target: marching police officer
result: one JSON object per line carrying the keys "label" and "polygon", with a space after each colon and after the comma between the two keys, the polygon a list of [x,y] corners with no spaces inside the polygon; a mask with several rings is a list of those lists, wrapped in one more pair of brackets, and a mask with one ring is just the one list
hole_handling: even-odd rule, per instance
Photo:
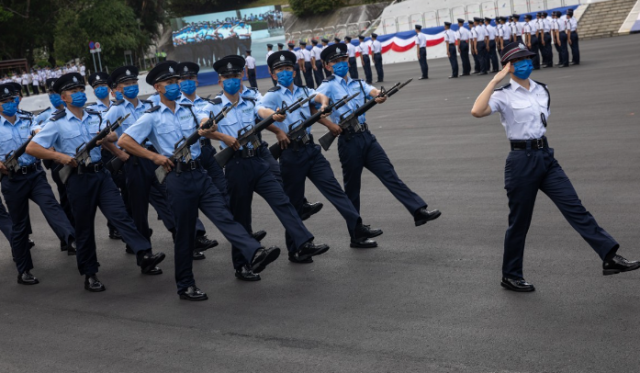
{"label": "marching police officer", "polygon": [[[53,86],[54,91],[59,94],[67,106],[64,111],[58,112],[44,128],[34,136],[27,148],[27,153],[37,158],[54,160],[62,165],[73,167],[73,172],[69,177],[66,184],[69,201],[75,218],[75,233],[78,269],[81,275],[85,275],[85,289],[92,292],[104,291],[105,287],[97,277],[99,264],[97,260],[94,226],[95,213],[98,206],[109,221],[117,228],[123,239],[136,254],[138,264],[143,274],[152,275],[162,274],[162,270],[156,266],[166,257],[163,253],[153,254],[149,241],[138,232],[132,220],[127,213],[121,198],[108,172],[104,168],[101,160],[100,145],[90,151],[91,163],[78,165],[74,157],[78,147],[89,142],[101,129],[102,121],[97,113],[84,111],[83,107],[86,102],[86,96],[84,92],[84,80],[79,73],[68,73],[60,77]],[[115,138],[115,133],[111,133],[108,137]],[[113,144],[105,142],[107,147]]]}
{"label": "marching police officer", "polygon": [[[345,192],[358,212],[360,209],[360,200],[361,178],[363,167],[369,169],[405,207],[413,215],[415,224],[419,226],[437,218],[442,214],[437,210],[428,211],[426,203],[400,180],[384,150],[373,134],[369,131],[366,121],[366,115],[361,115],[349,129],[343,130],[338,139],[338,150],[342,166]],[[346,76],[345,64],[347,57],[346,53],[337,45],[332,45],[323,51],[323,59],[328,67],[335,74],[323,82],[317,91],[335,101],[339,100],[345,96],[360,92],[359,96],[331,114],[334,123],[339,121],[341,115],[363,105],[367,97],[374,99],[379,103],[383,103],[387,97],[376,97],[380,94],[379,90],[359,80],[353,80]]]}
{"label": "marching police officer", "polygon": [[107,110],[112,106],[112,102],[109,98],[109,89],[108,84],[109,74],[102,72],[98,72],[91,74],[88,78],[89,85],[93,88],[94,94],[98,100],[98,101],[91,105],[87,106],[87,108],[93,111],[103,112]]}
{"label": "marching police officer", "polygon": [[[427,51],[426,52],[427,40],[426,35],[421,32],[422,26],[417,24],[415,26],[416,38],[415,40],[417,57],[420,65],[421,71],[421,76],[418,80],[428,79]],[[446,30],[445,33],[446,36]],[[457,78],[457,72],[456,75]]]}
{"label": "marching police officer", "polygon": [[376,33],[372,33],[371,36],[372,40],[371,45],[371,52],[373,55],[374,64],[376,69],[378,80],[379,83],[384,81],[384,73],[382,59],[382,47],[381,43],[377,40],[378,36]]}
{"label": "marching police officer", "polygon": [[[247,231],[251,231],[251,206],[254,192],[262,196],[270,206],[294,242],[289,248],[289,260],[298,263],[306,263],[314,256],[322,254],[329,250],[329,246],[321,244],[316,246],[313,242],[314,236],[308,231],[271,170],[268,162],[259,154],[260,150],[255,148],[251,142],[241,147],[237,140],[238,132],[246,127],[253,128],[256,115],[264,119],[271,114],[270,110],[259,108],[256,102],[246,99],[239,95],[239,91],[243,74],[239,67],[244,63],[242,57],[231,55],[215,63],[214,68],[222,78],[220,83],[225,93],[219,97],[221,101],[213,107],[219,112],[234,102],[239,102],[218,125],[218,131],[213,136],[220,141],[221,148],[231,147],[236,151],[234,157],[226,166],[225,171],[230,199],[231,210],[236,220],[244,226]],[[237,279],[246,281],[256,281],[261,278],[247,266],[247,262],[234,245],[232,256]],[[284,120],[284,115],[278,115],[273,118],[279,121]],[[266,151],[266,143],[262,143],[259,147]]]}
{"label": "marching police officer", "polygon": [[6,155],[16,150],[29,140],[33,127],[32,117],[18,113],[18,106],[15,101],[14,92],[10,84],[0,84],[0,134],[3,140],[0,144],[0,172],[2,172],[2,193],[7,204],[12,223],[10,240],[13,258],[18,270],[18,284],[33,285],[39,282],[30,272],[33,268],[33,264],[30,251],[29,235],[31,231],[29,215],[29,200],[34,201],[40,208],[48,223],[61,241],[65,243],[68,253],[75,253],[75,235],[74,230],[54,196],[38,160],[32,156],[23,153],[18,159],[18,169],[8,169],[5,163],[7,159]]}
{"label": "marching police officer", "polygon": [[465,19],[458,19],[458,30],[456,33],[456,39],[459,40],[458,50],[462,64],[462,72],[461,76],[470,76],[471,68],[469,56],[469,43],[471,38],[471,34],[469,30],[464,26]]}
{"label": "marching police officer", "polygon": [[448,22],[444,22],[444,40],[446,45],[447,55],[449,59],[452,69],[452,75],[448,78],[458,78],[458,66],[456,50],[456,44],[457,36],[455,32],[450,29],[452,23]]}
{"label": "marching police officer", "polygon": [[[369,248],[376,247],[377,243],[369,238],[382,234],[381,230],[372,229],[362,224],[362,220],[359,214],[336,180],[329,163],[321,153],[320,145],[315,144],[309,127],[304,137],[292,139],[286,139],[280,142],[283,151],[280,160],[285,192],[296,209],[301,214],[304,197],[305,181],[308,177],[323,195],[331,202],[347,222],[348,231],[351,237],[351,246],[358,248]],[[295,60],[295,56],[288,52],[277,52],[269,59],[268,64],[278,79],[279,85],[269,90],[259,104],[259,108],[265,108],[272,113],[285,103],[291,105],[298,99],[307,97],[316,93],[313,89],[295,86],[292,81],[293,67]],[[316,106],[321,105],[321,111],[330,103],[325,95],[319,93],[314,98],[315,106],[310,102],[303,107],[287,116],[284,121],[274,123],[279,129],[285,133],[302,124],[306,118],[316,113]],[[319,121],[337,134],[341,129],[325,117]],[[286,243],[290,246],[295,244],[288,234]]]}
{"label": "marching police officer", "polygon": [[371,50],[369,42],[365,42],[365,38],[363,35],[359,35],[359,44],[357,47],[357,51],[360,55],[361,61],[365,75],[365,80],[368,84],[372,84],[372,73],[371,69],[370,56]]}
{"label": "marching police officer", "polygon": [[[184,137],[189,137],[197,130],[201,136],[211,138],[216,125],[209,131],[200,130],[193,120],[201,125],[208,119],[207,115],[190,111],[188,104],[179,104],[175,102],[180,96],[178,66],[175,61],[165,61],[155,66],[146,77],[146,81],[160,93],[161,100],[159,105],[150,109],[125,131],[118,144],[135,157],[152,160],[157,166],[161,166],[168,172],[165,182],[171,207],[176,218],[176,232],[174,245],[175,261],[175,277],[180,299],[198,301],[209,299],[196,285],[192,269],[192,251],[196,234],[195,229],[198,211],[202,211],[218,228],[225,237],[238,249],[250,270],[259,273],[270,263],[278,258],[280,250],[276,248],[264,249],[233,218],[228,209],[224,198],[213,184],[198,160],[200,153],[200,145],[197,141],[190,149],[192,160],[173,158],[174,144]],[[148,139],[152,142],[157,152],[152,152],[142,145]],[[242,58],[242,63],[235,67],[241,72],[246,62]],[[223,58],[215,62],[214,66],[226,60]]]}
{"label": "marching police officer", "polygon": [[[555,158],[554,149],[550,148],[545,134],[548,121],[551,100],[547,86],[529,78],[534,66],[530,59],[534,54],[521,43],[515,42],[506,46],[502,54],[503,70],[494,77],[477,99],[472,109],[472,115],[479,118],[498,112],[511,144],[511,148],[505,169],[505,187],[509,201],[509,227],[505,235],[502,285],[505,289],[521,292],[530,292],[535,290],[534,286],[524,279],[522,270],[525,239],[531,222],[536,196],[539,190],[543,191],[556,205],[571,225],[596,252],[603,261],[603,275],[610,275],[633,270],[640,268],[640,262],[631,262],[616,254],[620,245],[603,229],[599,226],[594,218],[583,206],[569,179]],[[510,74],[511,83],[495,90],[496,85]]]}
{"label": "marching police officer", "polygon": [[[313,46],[311,50],[311,58],[312,66],[315,82],[315,86],[319,86],[324,79],[324,75],[323,71],[322,62],[320,56],[322,49],[322,47],[318,45],[318,41],[312,38],[311,42]],[[277,80],[273,79],[273,75],[270,70],[270,77],[271,75],[274,82],[274,86],[277,86]]]}

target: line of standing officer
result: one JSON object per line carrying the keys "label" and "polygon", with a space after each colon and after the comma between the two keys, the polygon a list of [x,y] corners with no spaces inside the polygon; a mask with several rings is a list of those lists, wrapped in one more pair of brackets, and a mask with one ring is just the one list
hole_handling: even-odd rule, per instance
{"label": "line of standing officer", "polygon": [[[322,62],[320,56],[322,49],[322,47],[318,45],[318,40],[312,39],[311,42],[313,46],[311,50],[311,58],[312,66],[315,82],[316,87],[320,85],[324,79],[324,75],[323,71]],[[270,71],[270,76],[274,82],[274,86],[276,86],[278,81],[273,78],[274,74]]]}
{"label": "line of standing officer", "polygon": [[298,53],[300,57],[300,68],[302,71],[306,82],[306,86],[310,88],[314,88],[313,74],[311,54],[307,47],[307,43],[304,41],[300,41],[300,49]]}
{"label": "line of standing officer", "polygon": [[356,47],[351,43],[352,39],[351,36],[345,36],[345,42],[347,49],[349,60],[348,59],[349,65],[349,74],[352,79],[358,79],[358,73],[356,57]]}
{"label": "line of standing officer", "polygon": [[419,63],[421,70],[421,76],[418,80],[428,79],[428,72],[427,53],[426,49],[427,45],[427,40],[426,35],[421,32],[422,26],[417,24],[415,26],[416,37],[415,39],[416,49],[416,53]]}
{"label": "line of standing officer", "polygon": [[488,71],[490,64],[494,73],[499,71],[498,61],[496,51],[496,40],[497,32],[495,27],[491,23],[492,19],[488,17],[484,17],[484,27],[486,31],[485,44],[485,48],[487,52],[485,56],[485,62],[487,70]]}
{"label": "line of standing officer", "polygon": [[382,56],[382,44],[377,40],[378,36],[376,33],[372,33],[371,36],[372,41],[371,44],[371,51],[373,55],[374,64],[376,69],[377,75],[377,82],[380,83],[384,81],[384,74]]}
{"label": "line of standing officer", "polygon": [[452,69],[452,74],[449,79],[458,77],[458,66],[456,50],[456,42],[458,38],[457,34],[450,29],[452,23],[448,22],[444,22],[444,35],[445,47],[447,51],[447,56],[451,65]]}
{"label": "line of standing officer", "polygon": [[469,57],[470,49],[469,45],[471,37],[471,33],[468,29],[464,27],[465,19],[458,19],[458,29],[456,32],[456,39],[459,40],[458,50],[462,64],[462,72],[461,76],[469,76],[471,72],[471,66]]}
{"label": "line of standing officer", "polygon": [[359,35],[359,44],[356,50],[360,54],[361,62],[365,75],[365,80],[368,84],[372,84],[372,72],[371,67],[370,56],[371,50],[370,43],[365,41],[365,37],[363,35]]}

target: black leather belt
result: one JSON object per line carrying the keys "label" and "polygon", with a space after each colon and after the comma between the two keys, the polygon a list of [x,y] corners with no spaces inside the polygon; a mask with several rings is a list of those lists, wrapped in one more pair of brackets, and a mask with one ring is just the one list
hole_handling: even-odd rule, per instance
{"label": "black leather belt", "polygon": [[10,171],[11,177],[13,177],[17,175],[24,175],[32,173],[38,171],[40,168],[38,163],[34,163],[27,166],[18,167],[18,168],[11,172]]}
{"label": "black leather belt", "polygon": [[175,167],[174,169],[176,173],[189,172],[196,170],[201,168],[201,164],[200,161],[196,160],[191,160],[187,162],[175,162]]}
{"label": "black leather belt", "polygon": [[374,55],[381,55],[381,54],[379,51],[378,53],[374,53]]}
{"label": "black leather belt", "polygon": [[242,159],[252,158],[258,155],[258,149],[254,148],[246,148],[245,146],[245,148],[238,150],[234,153],[234,158],[244,158]]}
{"label": "black leather belt", "polygon": [[294,140],[289,144],[289,148],[291,148],[295,151],[307,145],[308,144],[314,144],[313,138],[313,134],[308,134],[303,137],[299,139]]}
{"label": "black leather belt", "polygon": [[353,134],[364,132],[368,130],[368,126],[367,123],[364,123],[360,124],[357,118],[354,118],[347,129],[347,131]]}
{"label": "black leather belt", "polygon": [[543,137],[539,139],[525,140],[517,140],[511,141],[511,150],[527,150],[529,145],[531,150],[536,150],[546,148],[548,148],[548,142],[546,137]]}
{"label": "black leather belt", "polygon": [[210,139],[206,138],[198,140],[201,147],[212,147],[212,144]]}
{"label": "black leather belt", "polygon": [[104,164],[100,161],[98,162],[91,163],[87,165],[79,165],[77,169],[78,173],[83,173],[81,174],[88,173],[96,173],[102,171],[104,168]]}

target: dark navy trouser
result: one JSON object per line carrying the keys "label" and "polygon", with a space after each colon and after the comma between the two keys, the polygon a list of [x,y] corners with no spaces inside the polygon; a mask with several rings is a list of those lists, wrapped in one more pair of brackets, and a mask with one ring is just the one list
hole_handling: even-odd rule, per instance
{"label": "dark navy trouser", "polygon": [[214,185],[223,196],[226,202],[229,203],[229,198],[227,192],[227,185],[226,180],[223,169],[218,164],[214,157],[217,152],[213,146],[205,145],[207,146],[201,146],[201,155],[199,158],[202,166],[205,170],[210,178],[211,178]]}
{"label": "dark navy trouser", "polygon": [[363,55],[363,59],[364,63],[363,64],[363,68],[365,75],[365,79],[366,83],[371,84],[372,84],[372,73],[370,59],[369,55]]}
{"label": "dark navy trouser", "polygon": [[487,69],[489,68],[489,62],[491,63],[492,71],[498,71],[499,69],[497,54],[496,42],[495,39],[489,41],[489,46],[490,48],[487,55],[486,59]]}
{"label": "dark navy trouser", "polygon": [[553,65],[553,59],[552,42],[552,38],[550,34],[550,33],[545,32],[544,35],[544,40],[545,44],[542,48],[546,55],[546,66],[552,67]]}
{"label": "dark navy trouser", "polygon": [[6,210],[4,206],[4,204],[0,203],[0,230],[6,238],[9,243],[11,242],[12,224],[12,222],[10,216]]}
{"label": "dark navy trouser", "polygon": [[295,74],[294,79],[294,84],[296,84],[298,86],[303,86],[302,81],[301,71],[299,65],[297,61],[294,66],[294,70]]}
{"label": "dark navy trouser", "polygon": [[457,58],[457,52],[455,44],[451,43],[449,45],[449,61],[451,65],[452,69],[452,75],[453,77],[457,77],[459,73],[459,70]]}
{"label": "dark navy trouser", "polygon": [[66,185],[60,180],[58,172],[56,172],[57,169],[63,167],[55,163],[51,170],[52,178],[55,183],[56,184],[60,200],[60,204],[64,211],[68,219],[72,225],[75,225],[74,216],[70,203],[67,196]]}
{"label": "dark navy trouser", "polygon": [[350,138],[344,133],[338,137],[338,152],[343,171],[344,189],[356,210],[360,212],[360,199],[361,179],[363,168],[370,170],[405,207],[412,215],[419,209],[427,206],[426,202],[409,188],[399,177],[385,152],[375,137],[369,130],[355,134],[349,134]]}
{"label": "dark navy trouser", "polygon": [[13,224],[12,228],[11,245],[13,257],[19,273],[33,269],[33,265],[28,242],[31,231],[29,220],[29,200],[34,201],[40,208],[46,220],[55,233],[59,240],[68,243],[70,238],[75,238],[74,230],[61,207],[55,198],[44,172],[40,170],[29,174],[15,174],[11,180],[5,176],[2,180],[2,190]]}
{"label": "dark navy trouser", "polygon": [[[306,243],[314,238],[304,225],[295,209],[271,170],[269,163],[260,156],[256,156],[249,158],[233,158],[226,166],[225,176],[227,177],[228,189],[230,200],[230,208],[236,221],[243,225],[248,232],[252,232],[251,221],[251,207],[254,192],[264,198],[295,242],[295,248],[298,249]],[[234,246],[232,256],[234,268],[238,269],[247,263]]]}
{"label": "dark navy trouser", "polygon": [[580,63],[579,39],[579,36],[576,30],[575,32],[571,32],[571,36],[570,39],[572,43],[570,46],[571,50],[572,58],[572,62],[576,64]]}
{"label": "dark navy trouser", "polygon": [[[361,220],[360,215],[335,178],[329,163],[322,154],[319,145],[309,143],[297,150],[290,148],[284,150],[280,158],[280,162],[284,184],[284,190],[297,212],[301,214],[304,202],[305,182],[308,178],[345,219],[350,237],[354,233],[356,226]],[[287,231],[286,237],[289,251],[295,251],[294,243]]]}
{"label": "dark navy trouser", "polygon": [[427,55],[426,48],[424,47],[419,49],[419,62],[421,70],[421,77],[424,78],[428,78],[428,70]]}
{"label": "dark navy trouser", "polygon": [[313,70],[313,72],[316,84],[316,87],[320,86],[320,85],[324,79],[324,75],[323,70],[322,61],[316,60],[315,62],[316,70]]}
{"label": "dark navy trouser", "polygon": [[313,89],[314,87],[314,77],[313,72],[312,65],[310,61],[306,61],[308,62],[304,62],[305,67],[305,71],[303,74],[305,78],[306,86],[309,88]]}
{"label": "dark navy trouser", "polygon": [[507,157],[505,169],[505,187],[509,201],[509,226],[505,235],[503,265],[503,276],[514,278],[523,278],[523,255],[526,237],[531,221],[536,197],[538,190],[546,194],[555,204],[569,223],[596,252],[602,260],[613,248],[617,249],[618,244],[604,229],[599,226],[594,218],[583,206],[571,182],[555,158],[553,149],[548,148],[541,150],[525,150],[511,151]]}
{"label": "dark navy trouser", "polygon": [[373,57],[374,61],[375,68],[377,73],[378,81],[380,82],[384,81],[384,73],[381,53],[374,53]]}
{"label": "dark navy trouser", "polygon": [[122,199],[108,171],[103,170],[95,173],[72,174],[69,178],[66,185],[67,195],[74,214],[77,251],[77,264],[81,275],[91,275],[97,273],[99,265],[97,259],[95,237],[95,216],[98,206],[106,218],[111,222],[122,236],[123,240],[136,254],[140,251],[151,249],[151,243],[137,229],[132,218],[127,213]]}
{"label": "dark navy trouser", "polygon": [[560,63],[564,66],[569,66],[568,47],[568,41],[567,34],[564,32],[560,32],[560,38],[561,44],[559,54],[560,52]]}
{"label": "dark navy trouser", "polygon": [[199,209],[217,227],[247,264],[251,261],[256,251],[261,247],[233,217],[222,194],[216,188],[204,169],[199,168],[193,171],[177,173],[172,171],[167,175],[165,183],[167,188],[169,205],[170,205],[176,218],[176,237],[174,245],[175,265],[175,279],[179,293],[186,291],[189,286],[195,286],[195,281],[192,268],[193,255],[192,253],[195,242],[195,227]]}
{"label": "dark navy trouser", "polygon": [[348,58],[349,68],[349,74],[352,80],[353,79],[358,79],[358,73],[356,57],[350,57]]}
{"label": "dark navy trouser", "polygon": [[462,64],[462,73],[463,75],[467,75],[471,73],[471,68],[469,56],[469,42],[460,40],[460,57]]}
{"label": "dark navy trouser", "polygon": [[483,41],[478,41],[477,45],[478,55],[478,60],[480,65],[480,69],[481,73],[489,72],[488,71],[488,52],[486,49],[486,43]]}

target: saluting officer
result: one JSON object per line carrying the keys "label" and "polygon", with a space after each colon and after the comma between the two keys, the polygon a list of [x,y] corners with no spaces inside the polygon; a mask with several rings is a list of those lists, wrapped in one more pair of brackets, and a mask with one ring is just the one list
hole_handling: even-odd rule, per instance
{"label": "saluting officer", "polygon": [[[79,73],[69,73],[60,77],[55,83],[53,88],[67,105],[64,111],[58,112],[44,128],[34,136],[27,148],[27,153],[37,158],[54,160],[62,165],[70,166],[75,168],[66,183],[68,196],[75,219],[75,226],[77,249],[77,261],[80,274],[85,276],[85,289],[92,292],[104,291],[105,287],[97,277],[99,264],[97,260],[94,226],[95,214],[98,206],[109,221],[117,228],[123,239],[136,254],[138,264],[143,274],[152,275],[162,274],[162,270],[156,266],[166,257],[163,253],[153,254],[148,240],[138,232],[131,218],[127,213],[119,193],[108,172],[104,169],[101,159],[100,145],[90,151],[91,163],[87,165],[78,165],[74,157],[78,147],[89,142],[101,129],[102,122],[98,113],[82,110],[87,98],[84,92],[84,80]],[[113,144],[103,140],[106,147],[113,147]],[[116,134],[112,133],[108,137],[116,138]]]}
{"label": "saluting officer", "polygon": [[462,72],[461,76],[469,76],[471,71],[471,66],[469,56],[469,43],[471,38],[471,34],[469,30],[464,27],[464,19],[458,19],[458,30],[456,33],[456,37],[459,41],[458,48],[462,64]]}
{"label": "saluting officer", "polygon": [[370,43],[365,41],[365,37],[363,35],[359,35],[359,44],[357,47],[357,51],[360,55],[361,61],[365,75],[365,80],[368,84],[372,84],[372,75],[370,59]]}
{"label": "saluting officer", "polygon": [[[366,121],[366,115],[362,114],[352,125],[349,129],[343,130],[338,139],[338,151],[342,166],[345,192],[358,212],[360,209],[360,199],[361,179],[363,168],[370,170],[405,207],[413,215],[416,226],[420,226],[431,220],[437,219],[441,214],[438,210],[428,211],[426,203],[400,180],[384,150],[373,134],[369,130]],[[376,97],[380,94],[379,90],[359,80],[353,80],[343,74],[347,54],[337,45],[332,45],[323,51],[323,59],[330,70],[335,72],[316,90],[335,101],[339,100],[345,96],[360,92],[358,96],[339,109],[333,111],[331,118],[334,123],[339,122],[340,115],[349,112],[354,111],[365,103],[365,99],[375,99],[379,104],[386,102],[386,97]]]}
{"label": "saluting officer", "polygon": [[[213,137],[218,139],[222,148],[231,147],[236,151],[234,157],[226,166],[225,171],[230,199],[231,210],[236,221],[240,222],[250,233],[251,229],[251,208],[254,192],[263,197],[270,206],[294,242],[289,248],[289,261],[305,263],[313,256],[322,254],[330,249],[327,245],[315,245],[313,241],[314,237],[305,226],[271,170],[270,165],[260,154],[260,150],[255,148],[251,143],[241,147],[237,140],[238,132],[247,126],[254,127],[256,115],[262,118],[269,116],[272,112],[264,108],[260,109],[255,101],[247,99],[239,95],[243,73],[238,67],[243,65],[243,57],[231,55],[215,63],[214,68],[221,76],[220,84],[224,90],[224,94],[220,96],[220,103],[213,106],[217,113],[238,100],[237,104],[218,125],[218,130]],[[234,245],[232,256],[237,278],[244,281],[256,281],[261,278],[247,266],[247,262]],[[284,115],[277,115],[274,119],[280,121],[284,120]],[[266,142],[259,146],[266,152]]]}
{"label": "saluting officer", "polygon": [[420,65],[421,71],[421,76],[418,80],[428,79],[427,51],[426,52],[427,40],[426,35],[421,32],[422,26],[417,24],[415,26],[416,37],[415,41],[416,47],[416,54]]}
{"label": "saluting officer", "polygon": [[[318,45],[318,41],[312,38],[311,42],[313,46],[311,50],[311,58],[312,66],[315,82],[315,86],[319,86],[322,82],[324,80],[324,76],[321,58],[320,59],[320,54],[322,50],[322,47]],[[273,77],[274,74],[270,71],[270,76],[271,76],[275,86],[277,85],[277,81]]]}
{"label": "saluting officer", "polygon": [[457,35],[450,29],[451,23],[446,21],[444,24],[444,40],[446,45],[447,55],[449,59],[452,69],[452,74],[449,79],[458,77],[458,66],[456,50],[456,45]]}
{"label": "saluting officer", "polygon": [[12,223],[10,241],[13,259],[18,271],[18,284],[33,285],[39,282],[30,272],[34,268],[31,256],[29,235],[31,231],[29,212],[29,200],[34,201],[40,208],[48,223],[60,240],[66,244],[69,253],[75,253],[75,235],[74,230],[54,196],[38,160],[32,156],[24,154],[18,158],[19,169],[9,170],[5,166],[6,155],[16,150],[28,140],[34,127],[32,117],[18,112],[18,105],[15,101],[14,91],[10,84],[0,84],[0,134],[3,140],[0,144],[0,171],[3,175],[2,182],[2,192],[10,214]]}
{"label": "saluting officer", "polygon": [[[555,158],[554,149],[549,148],[548,141],[545,135],[550,111],[550,97],[548,87],[529,78],[534,66],[530,58],[535,54],[528,50],[524,44],[515,42],[506,46],[502,55],[502,63],[506,65],[501,72],[494,77],[477,99],[472,109],[472,115],[479,118],[498,112],[512,149],[507,158],[505,169],[505,187],[509,201],[509,227],[505,235],[502,286],[507,289],[522,292],[534,291],[535,287],[524,279],[522,270],[525,239],[530,225],[537,193],[539,189],[553,201],[571,225],[596,252],[603,261],[603,275],[610,275],[633,270],[640,268],[640,262],[631,262],[616,254],[620,245],[603,229],[599,226],[594,218],[583,206],[571,182]],[[497,89],[496,85],[510,74],[510,84]]]}
{"label": "saluting officer", "polygon": [[345,36],[344,40],[346,45],[349,59],[349,74],[352,79],[358,79],[358,73],[356,57],[356,47],[351,43],[352,39],[350,36]]}
{"label": "saluting officer", "polygon": [[376,81],[380,83],[384,81],[384,73],[382,59],[382,47],[381,43],[377,40],[378,36],[376,33],[372,33],[371,36],[372,40],[371,49],[376,70],[378,79],[379,80]]}
{"label": "saluting officer", "polygon": [[[177,63],[173,61],[165,61],[155,66],[146,77],[146,81],[160,93],[161,99],[160,105],[155,106],[128,128],[117,143],[134,156],[151,160],[168,171],[165,182],[171,207],[176,218],[176,233],[174,242],[175,264],[175,277],[180,299],[195,301],[207,300],[207,295],[196,286],[192,268],[192,251],[196,234],[195,226],[199,209],[204,213],[239,251],[251,270],[259,273],[270,263],[277,259],[281,250],[277,248],[263,249],[257,241],[250,237],[244,228],[234,221],[224,198],[213,184],[198,160],[200,153],[200,145],[197,141],[190,149],[193,160],[173,159],[174,144],[198,131],[201,136],[211,138],[216,125],[209,131],[200,130],[193,120],[201,125],[209,119],[207,115],[189,110],[189,104],[177,104],[176,100],[180,97],[180,89],[178,83]],[[152,142],[157,152],[150,151],[142,145],[148,139]],[[237,66],[238,71],[242,71],[245,62],[242,58],[242,63]],[[225,59],[221,58],[214,66]]]}
{"label": "saluting officer", "polygon": [[[362,220],[359,214],[336,180],[329,163],[321,153],[321,147],[314,143],[309,127],[305,135],[299,138],[282,141],[280,145],[284,149],[280,158],[284,190],[296,210],[301,215],[304,197],[305,182],[308,177],[323,195],[330,201],[346,221],[351,240],[351,247],[360,248],[372,248],[377,246],[376,242],[369,239],[382,234],[381,230],[372,229],[362,224]],[[298,99],[313,95],[316,91],[303,87],[295,86],[292,81],[293,67],[295,56],[288,52],[281,52],[274,55],[267,61],[278,80],[279,85],[269,90],[262,101],[258,104],[260,108],[265,108],[272,113],[285,103],[291,105]],[[315,104],[309,102],[303,107],[287,116],[284,121],[273,123],[286,134],[296,124],[301,125],[307,117],[316,113],[318,104],[321,111],[329,104],[329,100],[325,95],[318,93],[314,99]],[[340,132],[340,128],[328,119],[323,117],[319,122],[336,134]],[[293,249],[294,242],[287,233],[287,244]],[[341,70],[340,74],[346,74],[347,70]]]}
{"label": "saluting officer", "polygon": [[578,24],[577,21],[573,16],[573,9],[568,9],[566,16],[566,31],[568,35],[567,37],[568,43],[571,49],[572,59],[571,65],[580,65],[579,37],[577,32],[577,28]]}

